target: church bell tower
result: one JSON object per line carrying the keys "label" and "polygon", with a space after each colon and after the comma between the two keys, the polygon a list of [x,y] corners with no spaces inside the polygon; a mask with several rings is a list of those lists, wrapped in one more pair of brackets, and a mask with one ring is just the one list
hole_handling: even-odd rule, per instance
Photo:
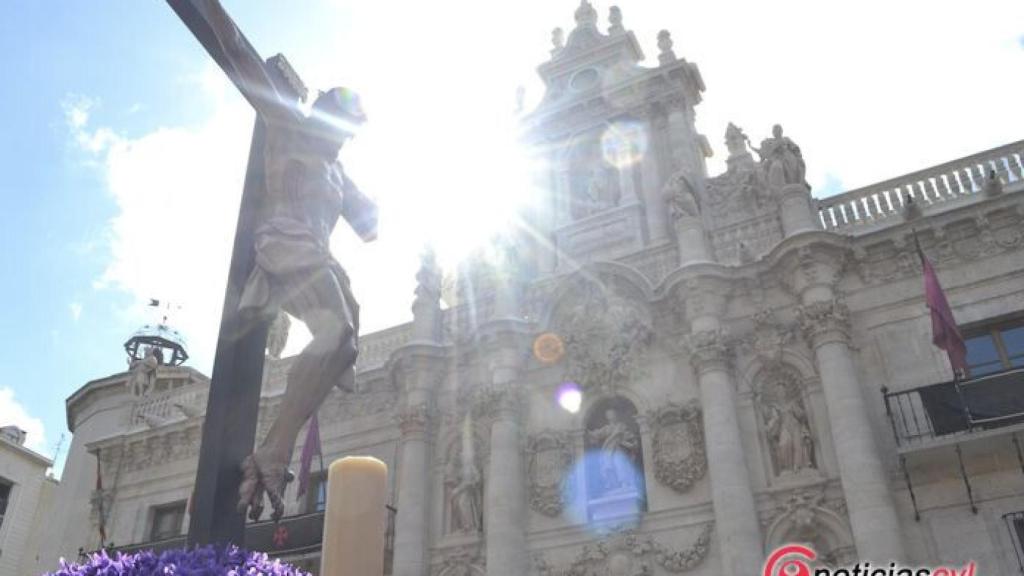
{"label": "church bell tower", "polygon": [[686,178],[692,187],[699,187],[707,175],[705,160],[711,153],[706,137],[695,132],[695,108],[705,87],[697,66],[675,55],[670,32],[662,30],[656,39],[659,52],[655,68],[639,65],[645,58],[634,33],[624,28],[621,9],[611,6],[605,33],[598,28],[598,13],[588,0],[583,0],[575,13],[575,26],[566,37],[559,27],[552,32],[551,58],[537,69],[545,85],[545,95],[536,109],[523,118],[526,141],[544,168],[538,179],[546,194],[543,209],[531,221],[555,249],[541,261],[541,272],[563,271],[588,261],[626,259],[648,248],[673,243],[670,209],[665,193],[674,176]]}

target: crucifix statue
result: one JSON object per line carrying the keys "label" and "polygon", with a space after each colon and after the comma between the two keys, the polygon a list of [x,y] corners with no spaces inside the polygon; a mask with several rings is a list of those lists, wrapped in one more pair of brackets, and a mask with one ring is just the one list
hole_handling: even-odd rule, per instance
{"label": "crucifix statue", "polygon": [[[201,446],[189,533],[189,544],[244,543],[245,513],[254,520],[262,516],[264,497],[269,500],[275,521],[283,515],[283,493],[290,476],[288,467],[299,430],[335,385],[350,390],[354,384],[354,363],[357,355],[358,307],[350,291],[348,277],[329,251],[329,239],[338,217],[343,217],[366,242],[376,237],[377,207],[347,178],[337,157],[341,147],[365,120],[357,95],[341,87],[320,93],[307,116],[299,107],[307,89],[281,55],[264,62],[217,0],[167,0],[170,5],[258,113],[237,228]],[[254,447],[268,325],[281,309],[304,322],[314,338],[293,363],[279,411],[260,446]]]}

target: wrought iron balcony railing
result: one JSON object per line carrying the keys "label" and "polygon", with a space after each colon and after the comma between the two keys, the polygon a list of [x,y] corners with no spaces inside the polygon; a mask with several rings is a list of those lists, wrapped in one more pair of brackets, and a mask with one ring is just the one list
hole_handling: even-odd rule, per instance
{"label": "wrought iron balcony railing", "polygon": [[890,393],[886,388],[882,389],[887,414],[898,446],[904,447],[936,438],[959,435],[1024,423],[1024,367],[956,382],[946,382]]}

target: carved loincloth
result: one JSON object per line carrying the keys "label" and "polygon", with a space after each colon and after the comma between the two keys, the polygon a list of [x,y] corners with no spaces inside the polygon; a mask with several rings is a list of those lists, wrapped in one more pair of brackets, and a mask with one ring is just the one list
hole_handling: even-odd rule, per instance
{"label": "carved loincloth", "polygon": [[288,284],[302,283],[308,275],[326,269],[332,271],[341,289],[343,298],[352,316],[353,327],[358,335],[359,317],[359,307],[351,291],[349,278],[340,264],[332,257],[326,244],[313,234],[306,224],[290,218],[276,217],[268,220],[255,231],[255,264],[243,289],[238,309],[243,313],[255,313],[272,318],[283,303],[283,293]]}

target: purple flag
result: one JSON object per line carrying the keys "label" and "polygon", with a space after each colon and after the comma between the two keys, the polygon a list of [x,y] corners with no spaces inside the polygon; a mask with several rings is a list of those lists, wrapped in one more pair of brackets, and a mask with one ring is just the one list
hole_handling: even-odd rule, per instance
{"label": "purple flag", "polygon": [[298,490],[298,498],[302,498],[308,490],[309,484],[311,466],[314,455],[318,455],[322,456],[320,437],[317,414],[315,411],[311,418],[301,456]]}
{"label": "purple flag", "polygon": [[922,263],[926,304],[930,310],[932,323],[933,341],[934,345],[946,351],[952,368],[957,378],[966,374],[967,369],[966,356],[966,346],[957,326],[950,306],[943,291],[936,272],[918,244],[917,249]]}

